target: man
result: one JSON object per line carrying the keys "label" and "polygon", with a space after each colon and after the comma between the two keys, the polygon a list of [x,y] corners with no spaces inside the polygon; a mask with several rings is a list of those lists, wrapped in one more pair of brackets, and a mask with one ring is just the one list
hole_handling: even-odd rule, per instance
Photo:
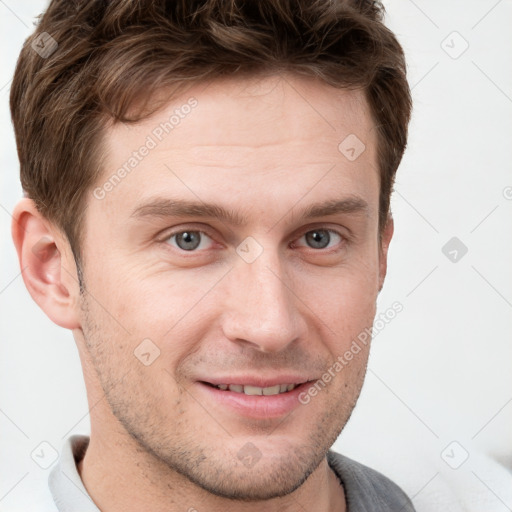
{"label": "man", "polygon": [[90,409],[91,435],[70,437],[48,481],[58,510],[103,511],[253,510],[368,511],[415,510],[402,490],[383,475],[330,450],[354,408],[364,380],[377,295],[383,285],[393,222],[388,208],[394,176],[405,148],[411,104],[402,49],[382,20],[383,9],[377,2],[341,1],[180,2],[176,1],[52,1],[21,53],[11,88],[11,105],[25,194],[14,210],[13,236],[28,291],[53,322],[72,331],[80,354]]}

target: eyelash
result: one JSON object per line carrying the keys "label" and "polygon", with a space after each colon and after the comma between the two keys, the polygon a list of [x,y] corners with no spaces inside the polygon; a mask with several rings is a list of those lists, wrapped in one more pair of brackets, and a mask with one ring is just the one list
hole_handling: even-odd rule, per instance
{"label": "eyelash", "polygon": [[[185,228],[181,228],[180,230],[169,233],[161,241],[165,244],[170,245],[168,241],[177,235],[187,232],[199,233],[209,238],[215,242],[212,236],[206,231],[202,229],[194,228],[189,229]],[[341,239],[338,245],[343,244],[347,242],[347,237],[341,234],[340,232],[330,228],[322,227],[315,227],[303,232],[299,237],[299,239],[310,233],[317,231],[321,231],[336,235]],[[327,253],[327,254],[339,251],[341,248],[333,250],[330,248],[317,249],[309,247],[310,250],[319,253]],[[176,246],[171,246],[176,250],[184,254],[188,253],[190,254],[199,253],[207,249],[200,250],[198,249],[187,251]]]}

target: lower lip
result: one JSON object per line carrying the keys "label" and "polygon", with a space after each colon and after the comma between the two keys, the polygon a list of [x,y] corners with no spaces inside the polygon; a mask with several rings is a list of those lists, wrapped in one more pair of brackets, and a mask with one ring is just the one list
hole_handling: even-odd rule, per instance
{"label": "lower lip", "polygon": [[300,385],[288,392],[275,395],[248,395],[227,390],[222,390],[204,383],[198,382],[199,387],[207,396],[209,400],[213,400],[218,403],[231,409],[244,416],[256,419],[262,419],[277,418],[290,413],[302,403],[299,400],[299,395],[310,387],[313,382],[307,382]]}

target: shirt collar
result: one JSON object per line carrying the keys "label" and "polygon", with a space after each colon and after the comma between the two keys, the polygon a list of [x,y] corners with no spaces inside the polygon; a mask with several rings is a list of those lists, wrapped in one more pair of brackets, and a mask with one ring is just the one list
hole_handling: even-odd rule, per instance
{"label": "shirt collar", "polygon": [[64,445],[58,462],[49,475],[48,482],[50,490],[59,512],[76,512],[78,509],[81,512],[100,512],[85,488],[78,472],[77,465],[84,456],[89,443],[89,437],[84,435],[73,435],[67,439]]}

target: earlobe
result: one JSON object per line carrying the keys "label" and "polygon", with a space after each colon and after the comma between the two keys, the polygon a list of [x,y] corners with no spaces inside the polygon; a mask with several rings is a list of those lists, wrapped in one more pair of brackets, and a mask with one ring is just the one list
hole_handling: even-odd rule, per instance
{"label": "earlobe", "polygon": [[24,282],[31,296],[51,320],[58,325],[70,329],[79,328],[78,308],[79,290],[76,274],[76,266],[67,239],[55,226],[42,216],[31,199],[24,198],[17,204],[13,213],[12,236],[17,252]]}
{"label": "earlobe", "polygon": [[393,235],[394,229],[394,222],[390,213],[382,232],[381,236],[379,252],[379,293],[383,286],[387,271],[387,263],[388,251],[391,240]]}

